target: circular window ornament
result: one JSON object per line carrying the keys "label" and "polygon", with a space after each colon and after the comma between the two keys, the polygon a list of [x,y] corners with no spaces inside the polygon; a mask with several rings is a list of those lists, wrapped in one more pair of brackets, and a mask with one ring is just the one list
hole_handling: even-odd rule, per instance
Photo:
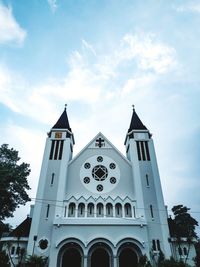
{"label": "circular window ornament", "polygon": [[89,184],[90,182],[90,178],[88,177],[84,177],[84,180],[83,180],[85,184]]}
{"label": "circular window ornament", "polygon": [[110,181],[111,184],[115,184],[116,182],[116,178],[115,177],[111,177],[110,180]]}
{"label": "circular window ornament", "polygon": [[103,162],[103,157],[102,156],[98,156],[97,158],[97,162]]}
{"label": "circular window ornament", "polygon": [[41,239],[39,242],[39,247],[42,251],[43,250],[47,249],[48,245],[48,240],[46,239]]}
{"label": "circular window ornament", "polygon": [[103,191],[103,185],[99,184],[98,186],[97,184],[97,191],[99,192]]}
{"label": "circular window ornament", "polygon": [[82,184],[86,189],[94,194],[106,194],[114,189],[118,184],[120,180],[120,170],[116,162],[111,158],[105,155],[94,155],[85,160],[81,166],[80,171],[80,179]]}
{"label": "circular window ornament", "polygon": [[92,170],[92,175],[94,179],[98,181],[102,181],[106,179],[108,175],[108,171],[106,167],[102,165],[99,165],[95,166]]}
{"label": "circular window ornament", "polygon": [[90,163],[86,162],[84,165],[85,169],[90,169],[91,166]]}
{"label": "circular window ornament", "polygon": [[110,163],[109,167],[111,168],[109,169],[115,169],[116,167],[115,163],[111,162],[113,163]]}

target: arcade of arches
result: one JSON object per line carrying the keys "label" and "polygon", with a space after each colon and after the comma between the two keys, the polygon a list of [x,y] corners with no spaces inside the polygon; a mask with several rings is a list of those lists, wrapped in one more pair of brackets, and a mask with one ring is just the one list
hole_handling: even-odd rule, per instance
{"label": "arcade of arches", "polygon": [[141,255],[141,251],[137,245],[130,243],[126,243],[119,247],[118,251],[116,256],[114,256],[111,248],[105,243],[99,242],[92,246],[89,251],[87,256],[84,257],[84,254],[82,249],[78,244],[74,243],[69,243],[61,248],[58,257],[58,267],[71,267],[69,266],[78,267],[132,267],[137,266],[138,260]]}

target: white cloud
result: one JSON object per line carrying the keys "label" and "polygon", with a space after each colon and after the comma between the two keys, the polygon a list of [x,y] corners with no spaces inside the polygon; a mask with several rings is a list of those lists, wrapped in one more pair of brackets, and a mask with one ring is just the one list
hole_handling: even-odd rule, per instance
{"label": "white cloud", "polygon": [[20,26],[15,19],[12,13],[12,9],[3,5],[0,2],[0,44],[12,42],[19,44],[22,44],[26,36],[26,31],[20,27]]}
{"label": "white cloud", "polygon": [[[176,65],[174,49],[156,40],[155,36],[151,34],[139,34],[135,35],[127,34],[122,39],[119,45],[116,45],[114,51],[100,52],[83,39],[82,44],[82,51],[74,51],[68,59],[69,70],[63,79],[57,80],[51,79],[39,85],[24,84],[20,79],[16,79],[16,75],[0,66],[0,79],[2,75],[0,82],[0,101],[16,112],[19,112],[40,121],[45,122],[49,121],[49,114],[53,114],[51,117],[52,121],[56,119],[57,113],[56,111],[59,105],[73,101],[79,101],[96,107],[100,99],[104,99],[105,103],[123,97],[124,100],[131,95],[133,91],[136,99],[136,94],[139,100],[145,93],[146,88],[150,88],[156,81],[158,76],[171,70]],[[136,69],[132,70],[132,65],[136,65]],[[29,87],[29,91],[24,89]]]}
{"label": "white cloud", "polygon": [[190,11],[188,12],[200,13],[200,2],[198,1],[188,1],[190,2],[177,6],[174,7],[176,11],[181,12],[186,12]]}
{"label": "white cloud", "polygon": [[175,52],[174,48],[162,43],[163,42],[156,41],[156,36],[152,34],[141,35],[134,35],[128,34],[124,36],[121,46],[125,48],[121,50],[121,55],[120,55],[122,59],[132,60],[134,57],[138,63],[138,67],[143,70],[152,70],[157,73],[165,73],[175,67],[176,63],[175,56]]}
{"label": "white cloud", "polygon": [[57,0],[47,0],[48,3],[53,13],[55,13],[55,11],[56,11],[58,6],[57,5]]}

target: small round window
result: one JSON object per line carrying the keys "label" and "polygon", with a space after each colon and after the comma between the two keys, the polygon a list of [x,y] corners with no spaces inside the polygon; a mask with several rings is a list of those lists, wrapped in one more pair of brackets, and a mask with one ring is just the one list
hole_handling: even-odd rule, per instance
{"label": "small round window", "polygon": [[40,249],[45,250],[48,246],[48,240],[46,239],[42,239],[39,241],[39,245]]}
{"label": "small round window", "polygon": [[98,186],[97,184],[97,191],[101,192],[102,190],[103,192],[103,185],[99,184]]}
{"label": "small round window", "polygon": [[85,169],[90,169],[91,166],[90,163],[86,162],[84,165]]}
{"label": "small round window", "polygon": [[103,161],[103,157],[102,156],[98,156],[97,159],[98,162],[102,162]]}
{"label": "small round window", "polygon": [[90,182],[90,178],[88,177],[84,177],[84,180],[83,180],[85,184],[89,184]]}
{"label": "small round window", "polygon": [[110,163],[109,167],[111,168],[109,169],[115,169],[116,167],[115,163]]}
{"label": "small round window", "polygon": [[111,177],[110,180],[110,181],[111,184],[115,184],[116,182],[116,178],[115,177]]}

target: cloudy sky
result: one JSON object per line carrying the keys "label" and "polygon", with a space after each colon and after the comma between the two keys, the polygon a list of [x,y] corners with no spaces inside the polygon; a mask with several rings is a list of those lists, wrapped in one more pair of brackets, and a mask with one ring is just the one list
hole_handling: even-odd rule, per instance
{"label": "cloudy sky", "polygon": [[[63,111],[65,102],[68,104],[68,116],[76,140],[75,155],[100,131],[123,153],[125,152],[123,144],[132,114],[131,104],[135,105],[137,113],[153,135],[165,200],[169,210],[176,204],[183,204],[191,208],[192,215],[200,221],[200,162],[200,57],[200,1],[160,0],[135,1],[131,0],[76,0],[0,0],[0,126],[1,130],[0,143],[7,143],[19,151],[22,160],[31,164],[32,173],[29,178],[31,188],[30,197],[35,197],[46,135]],[[15,214],[15,218],[9,221],[15,226],[25,217],[29,210],[30,202],[25,208],[21,207]]]}

